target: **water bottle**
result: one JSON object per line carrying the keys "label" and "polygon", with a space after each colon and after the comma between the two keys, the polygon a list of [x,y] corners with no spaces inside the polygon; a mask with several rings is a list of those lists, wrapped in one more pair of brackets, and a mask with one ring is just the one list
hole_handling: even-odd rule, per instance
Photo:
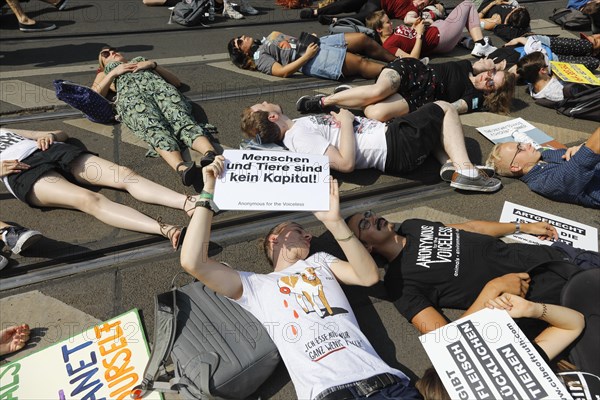
{"label": "water bottle", "polygon": [[214,0],[209,0],[208,21],[214,21],[215,15]]}
{"label": "water bottle", "polygon": [[542,147],[526,134],[515,129],[511,132],[511,136],[513,137],[516,142],[530,144],[537,150],[538,150]]}

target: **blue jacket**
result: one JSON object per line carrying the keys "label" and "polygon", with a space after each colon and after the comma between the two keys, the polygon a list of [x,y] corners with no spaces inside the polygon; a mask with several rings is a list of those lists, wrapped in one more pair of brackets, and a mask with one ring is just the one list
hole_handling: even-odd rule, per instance
{"label": "blue jacket", "polygon": [[531,190],[544,196],[556,201],[578,204],[594,208],[600,208],[600,155],[595,153],[584,144],[576,154],[568,161],[562,158],[566,151],[565,149],[542,151],[540,162],[521,178]]}

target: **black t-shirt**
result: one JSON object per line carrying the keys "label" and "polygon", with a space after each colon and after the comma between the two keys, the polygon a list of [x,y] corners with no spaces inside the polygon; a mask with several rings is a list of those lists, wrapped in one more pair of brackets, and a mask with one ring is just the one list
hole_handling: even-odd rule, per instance
{"label": "black t-shirt", "polygon": [[480,110],[483,106],[483,92],[476,89],[469,78],[469,75],[473,73],[472,65],[467,59],[455,62],[447,62],[439,64],[430,64],[429,67],[433,69],[438,82],[436,90],[436,100],[443,100],[451,103],[463,98],[469,107],[469,111],[475,111]]}
{"label": "black t-shirt", "polygon": [[395,260],[390,263],[384,278],[384,283],[389,295],[396,301],[396,307],[410,322],[417,313],[430,306],[465,309],[469,308],[484,287],[490,280],[508,273],[525,272],[544,261],[565,259],[559,251],[549,246],[507,243],[491,236],[454,229],[437,222],[415,219],[405,221],[398,229],[398,233],[406,238],[405,247]]}

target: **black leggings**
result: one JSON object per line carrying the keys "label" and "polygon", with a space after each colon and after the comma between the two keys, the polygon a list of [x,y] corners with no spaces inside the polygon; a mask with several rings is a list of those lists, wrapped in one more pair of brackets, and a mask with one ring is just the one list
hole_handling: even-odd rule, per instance
{"label": "black leggings", "polygon": [[347,15],[347,17],[351,17],[359,20],[364,23],[367,17],[373,12],[381,9],[381,5],[380,0],[338,0],[330,4],[317,10],[317,15],[335,15],[353,12],[357,13],[352,15]]}
{"label": "black leggings", "polygon": [[550,50],[558,55],[559,61],[563,62],[584,64],[590,71],[596,70],[600,65],[600,60],[592,55],[593,50],[593,46],[591,42],[585,39],[578,39],[559,37],[550,37]]}

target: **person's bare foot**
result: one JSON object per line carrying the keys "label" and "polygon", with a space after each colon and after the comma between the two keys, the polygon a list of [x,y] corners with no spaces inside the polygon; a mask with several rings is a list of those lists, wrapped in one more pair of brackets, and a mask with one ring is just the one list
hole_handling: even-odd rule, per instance
{"label": "person's bare foot", "polygon": [[4,355],[15,352],[21,350],[29,339],[30,333],[30,329],[27,324],[23,324],[18,326],[12,326],[4,329],[0,331],[0,355]]}

